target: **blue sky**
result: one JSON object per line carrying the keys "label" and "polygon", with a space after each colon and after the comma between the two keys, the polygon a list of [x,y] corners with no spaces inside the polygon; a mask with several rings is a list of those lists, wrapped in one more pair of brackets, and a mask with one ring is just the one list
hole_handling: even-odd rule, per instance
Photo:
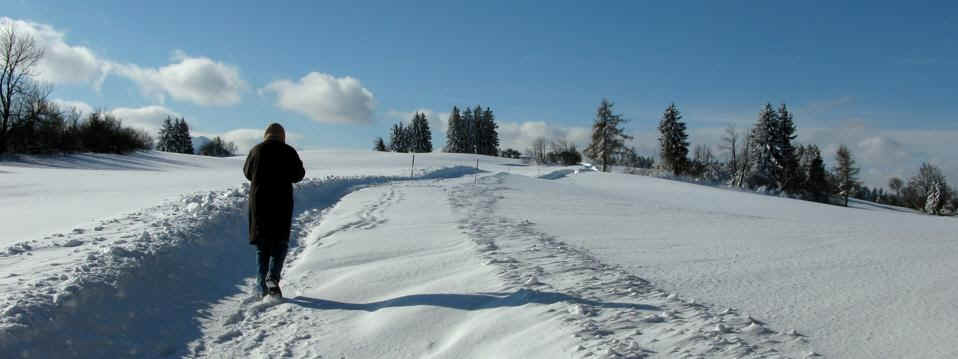
{"label": "blue sky", "polygon": [[715,145],[723,128],[732,122],[741,130],[752,124],[762,103],[787,103],[795,110],[800,142],[818,144],[829,151],[843,143],[859,154],[867,183],[881,186],[890,175],[909,176],[923,160],[939,164],[958,182],[958,164],[947,142],[958,134],[956,118],[958,11],[954,2],[757,2],[753,1],[649,2],[493,2],[304,2],[296,4],[231,1],[169,1],[150,3],[119,1],[60,2],[32,0],[3,2],[3,16],[38,35],[51,48],[43,79],[55,85],[53,97],[69,104],[114,110],[134,125],[150,128],[168,113],[184,116],[198,134],[225,135],[246,147],[269,122],[283,122],[300,148],[370,148],[373,137],[386,135],[388,126],[418,110],[427,111],[433,122],[434,138],[441,144],[443,118],[453,105],[489,105],[497,113],[505,146],[523,148],[535,137],[563,138],[583,144],[598,102],[605,96],[627,117],[638,149],[653,155],[657,120],[671,101],[677,103],[691,129],[693,143]]}

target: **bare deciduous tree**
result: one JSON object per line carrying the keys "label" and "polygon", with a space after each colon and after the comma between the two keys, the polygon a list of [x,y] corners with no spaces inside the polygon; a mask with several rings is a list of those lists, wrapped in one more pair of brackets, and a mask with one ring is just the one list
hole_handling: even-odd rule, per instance
{"label": "bare deciduous tree", "polygon": [[29,89],[29,84],[33,75],[32,70],[45,53],[31,36],[17,34],[12,23],[0,24],[0,153],[6,152],[9,131],[14,121],[14,104],[23,93]]}
{"label": "bare deciduous tree", "polygon": [[901,191],[904,185],[904,184],[903,180],[897,177],[893,177],[889,179],[888,187],[896,193],[896,197],[900,197],[901,195]]}
{"label": "bare deciduous tree", "polygon": [[738,150],[738,144],[739,134],[734,124],[732,122],[726,127],[725,132],[721,138],[721,144],[719,145],[719,149],[728,153],[728,169],[733,173],[737,172],[739,167],[737,158]]}
{"label": "bare deciduous tree", "polygon": [[539,164],[543,164],[546,162],[547,142],[544,137],[538,137],[533,141],[531,146],[528,151],[531,157]]}

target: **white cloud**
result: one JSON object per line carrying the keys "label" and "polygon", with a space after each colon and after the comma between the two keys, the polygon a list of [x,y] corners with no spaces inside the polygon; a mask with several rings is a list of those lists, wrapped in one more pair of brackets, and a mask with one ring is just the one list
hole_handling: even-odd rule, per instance
{"label": "white cloud", "polygon": [[152,135],[156,135],[161,127],[163,122],[168,117],[177,118],[184,117],[176,112],[162,106],[148,106],[136,108],[131,108],[121,107],[112,109],[108,113],[121,120],[123,125],[148,131]]}
{"label": "white cloud", "polygon": [[5,17],[0,17],[0,26],[11,26],[18,34],[32,37],[38,46],[44,50],[44,55],[37,64],[34,70],[38,80],[58,84],[79,84],[89,83],[98,89],[112,66],[109,62],[97,57],[93,51],[86,47],[67,44],[65,40],[65,33],[57,30],[51,26],[22,20],[16,20]]}
{"label": "white cloud", "polygon": [[[203,136],[211,139],[218,136],[227,142],[233,142],[237,147],[239,155],[247,152],[255,145],[263,141],[265,129],[254,129],[240,128],[221,133],[195,132],[191,134],[195,137]],[[293,132],[287,132],[287,143],[295,147],[297,142],[303,138],[303,135]]]}
{"label": "white cloud", "polygon": [[98,91],[108,75],[114,74],[125,77],[136,83],[145,95],[164,103],[167,96],[179,101],[186,101],[205,106],[222,106],[233,105],[240,102],[242,94],[248,87],[236,67],[204,57],[191,57],[180,51],[174,51],[171,64],[159,68],[143,67],[136,64],[121,64],[98,56],[88,47],[68,44],[65,39],[65,33],[49,25],[1,17],[0,22],[4,25],[12,25],[18,33],[32,37],[44,51],[44,55],[34,69],[38,80],[57,84],[89,84]]}
{"label": "white cloud", "polygon": [[276,106],[282,109],[302,114],[317,122],[324,123],[371,123],[375,102],[372,92],[362,86],[359,80],[348,76],[339,78],[326,74],[315,72],[311,72],[296,82],[284,79],[272,82],[259,91],[263,93],[270,92],[277,94]]}
{"label": "white cloud", "polygon": [[120,65],[116,66],[117,73],[134,81],[146,95],[156,98],[162,103],[167,95],[177,100],[190,102],[201,105],[212,106],[224,106],[233,105],[240,102],[242,92],[249,87],[241,77],[238,69],[234,66],[215,61],[206,57],[191,57],[177,50],[173,57],[175,63],[159,68],[144,68],[134,64]]}
{"label": "white cloud", "polygon": [[543,121],[529,121],[521,123],[511,122],[500,122],[498,131],[500,140],[500,148],[504,149],[508,148],[512,148],[522,152],[529,148],[534,140],[540,137],[544,137],[547,141],[556,140],[564,140],[576,144],[580,151],[588,144],[590,136],[590,129],[585,127],[562,127],[551,125]]}
{"label": "white cloud", "polygon": [[90,105],[81,101],[64,100],[57,98],[51,101],[58,105],[61,111],[68,111],[71,109],[75,109],[80,112],[81,116],[92,113],[95,109]]}

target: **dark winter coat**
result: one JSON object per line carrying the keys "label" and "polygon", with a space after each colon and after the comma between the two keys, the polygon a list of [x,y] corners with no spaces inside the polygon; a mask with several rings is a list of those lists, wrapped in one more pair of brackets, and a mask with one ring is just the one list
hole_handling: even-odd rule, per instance
{"label": "dark winter coat", "polygon": [[246,178],[251,181],[249,204],[249,243],[254,244],[268,244],[277,241],[288,242],[289,238],[293,208],[293,191],[292,184],[301,181],[305,174],[305,169],[295,149],[281,141],[269,139],[257,145],[251,149],[244,165],[244,173]]}

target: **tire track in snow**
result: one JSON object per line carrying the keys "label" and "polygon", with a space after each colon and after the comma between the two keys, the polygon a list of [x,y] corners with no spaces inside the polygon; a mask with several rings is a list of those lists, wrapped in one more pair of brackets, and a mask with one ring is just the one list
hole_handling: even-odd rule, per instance
{"label": "tire track in snow", "polygon": [[501,176],[483,177],[479,185],[462,185],[449,192],[452,206],[466,212],[459,228],[473,239],[487,264],[499,267],[499,275],[529,297],[538,298],[560,295],[568,304],[565,321],[576,329],[575,336],[581,343],[577,350],[580,357],[625,358],[719,357],[724,358],[764,358],[813,357],[818,355],[810,351],[806,338],[794,332],[779,333],[766,328],[764,323],[730,308],[719,311],[706,304],[657,289],[648,282],[620,268],[603,264],[584,250],[570,247],[557,238],[538,231],[532,222],[495,216],[495,204],[503,189]]}

